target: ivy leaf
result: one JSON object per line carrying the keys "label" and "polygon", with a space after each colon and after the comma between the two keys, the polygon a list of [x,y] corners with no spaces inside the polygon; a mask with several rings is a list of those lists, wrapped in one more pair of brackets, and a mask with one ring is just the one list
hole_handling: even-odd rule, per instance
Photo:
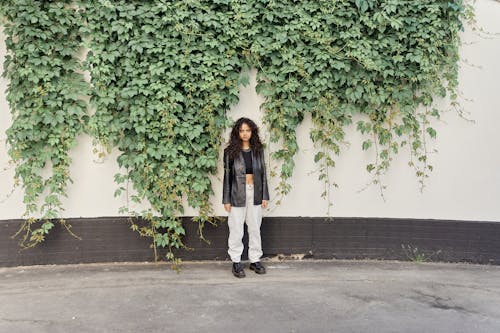
{"label": "ivy leaf", "polygon": [[370,140],[365,140],[362,144],[362,149],[364,150],[368,150],[372,145],[372,141]]}
{"label": "ivy leaf", "polygon": [[426,128],[426,130],[427,132],[431,138],[436,138],[436,133],[435,129],[434,129],[430,127]]}

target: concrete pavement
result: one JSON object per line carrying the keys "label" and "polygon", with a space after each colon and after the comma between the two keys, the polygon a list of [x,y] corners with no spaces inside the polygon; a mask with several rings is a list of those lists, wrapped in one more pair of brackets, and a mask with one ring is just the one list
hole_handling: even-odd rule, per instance
{"label": "concrete pavement", "polygon": [[245,279],[236,279],[231,275],[229,262],[185,262],[180,273],[174,272],[166,263],[118,263],[0,268],[0,332],[72,332],[335,332],[500,332],[500,266],[438,263],[421,263],[386,261],[311,260],[279,261],[264,261],[269,273],[261,276],[247,269]]}

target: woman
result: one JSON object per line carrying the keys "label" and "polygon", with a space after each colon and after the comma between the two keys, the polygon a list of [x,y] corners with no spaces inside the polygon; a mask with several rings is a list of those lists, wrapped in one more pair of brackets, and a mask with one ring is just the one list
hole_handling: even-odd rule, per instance
{"label": "woman", "polygon": [[262,217],[262,208],[267,208],[269,196],[263,148],[259,135],[257,125],[251,120],[247,118],[240,118],[236,122],[231,131],[229,143],[224,151],[224,167],[223,202],[225,210],[229,213],[228,220],[229,231],[228,252],[233,263],[232,268],[233,275],[239,278],[245,277],[244,267],[240,261],[244,246],[242,242],[245,221],[246,221],[249,238],[249,251],[250,269],[259,274],[265,274],[266,270],[260,261],[262,255],[260,229]]}

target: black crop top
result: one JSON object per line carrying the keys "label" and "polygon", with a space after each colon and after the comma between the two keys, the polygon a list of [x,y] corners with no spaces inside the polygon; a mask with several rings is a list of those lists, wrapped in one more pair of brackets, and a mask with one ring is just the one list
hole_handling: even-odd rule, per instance
{"label": "black crop top", "polygon": [[251,150],[246,150],[248,151],[242,150],[243,155],[245,163],[246,170],[246,174],[253,174],[252,158],[251,154]]}

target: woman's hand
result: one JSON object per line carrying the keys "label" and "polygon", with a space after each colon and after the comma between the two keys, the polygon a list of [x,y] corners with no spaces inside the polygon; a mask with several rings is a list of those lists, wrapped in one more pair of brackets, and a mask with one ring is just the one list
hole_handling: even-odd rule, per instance
{"label": "woman's hand", "polygon": [[229,213],[231,210],[231,204],[224,204],[224,209]]}
{"label": "woman's hand", "polygon": [[268,201],[266,200],[262,200],[262,208],[266,209],[268,206]]}

